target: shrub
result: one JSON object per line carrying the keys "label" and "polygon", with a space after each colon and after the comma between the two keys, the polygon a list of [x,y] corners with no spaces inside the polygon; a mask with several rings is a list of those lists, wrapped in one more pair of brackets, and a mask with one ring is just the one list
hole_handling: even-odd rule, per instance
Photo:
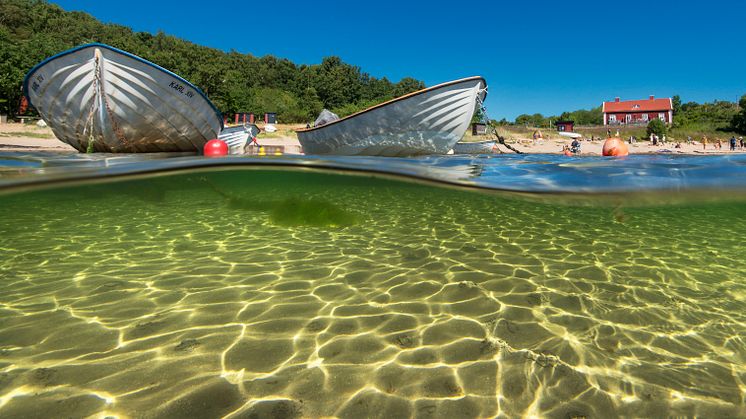
{"label": "shrub", "polygon": [[667,132],[667,127],[665,123],[659,119],[653,119],[648,123],[647,128],[647,134],[649,138],[653,134],[659,137],[664,136]]}

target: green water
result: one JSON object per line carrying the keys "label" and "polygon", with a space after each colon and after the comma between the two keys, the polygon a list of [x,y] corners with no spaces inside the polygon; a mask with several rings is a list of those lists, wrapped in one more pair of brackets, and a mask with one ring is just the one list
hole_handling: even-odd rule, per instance
{"label": "green water", "polygon": [[746,260],[744,203],[650,207],[572,206],[387,180],[319,173],[236,170],[175,175],[113,183],[52,189],[0,196],[0,417],[345,417],[586,417],[698,415],[713,417],[746,416]]}

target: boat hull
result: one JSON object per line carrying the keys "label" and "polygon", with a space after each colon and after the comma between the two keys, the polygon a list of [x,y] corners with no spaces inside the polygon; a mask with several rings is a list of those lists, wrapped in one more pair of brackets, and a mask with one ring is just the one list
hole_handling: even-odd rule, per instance
{"label": "boat hull", "polygon": [[217,137],[222,127],[222,118],[216,108],[198,88],[177,75],[139,57],[103,44],[88,44],[62,53],[45,60],[30,71],[24,81],[24,92],[31,103],[50,127],[57,138],[81,151],[91,150],[99,152],[175,152],[200,151],[206,142]]}
{"label": "boat hull", "polygon": [[446,154],[463,136],[469,126],[477,105],[477,97],[483,99],[486,94],[486,83],[482,77],[473,77],[443,84],[419,91],[368,109],[320,127],[297,131],[298,137],[305,154],[368,155],[383,156],[407,156],[433,154]]}
{"label": "boat hull", "polygon": [[259,129],[255,124],[248,124],[246,125],[242,125],[230,127],[225,127],[217,138],[227,143],[229,149],[229,154],[244,154],[244,150],[247,143],[258,135]]}

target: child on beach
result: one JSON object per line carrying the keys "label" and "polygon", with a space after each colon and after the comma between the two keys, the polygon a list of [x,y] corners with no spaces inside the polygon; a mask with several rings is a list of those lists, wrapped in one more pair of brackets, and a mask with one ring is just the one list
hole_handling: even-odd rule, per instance
{"label": "child on beach", "polygon": [[575,154],[581,153],[580,152],[580,144],[578,140],[576,139],[574,139],[571,144],[571,148],[570,151]]}

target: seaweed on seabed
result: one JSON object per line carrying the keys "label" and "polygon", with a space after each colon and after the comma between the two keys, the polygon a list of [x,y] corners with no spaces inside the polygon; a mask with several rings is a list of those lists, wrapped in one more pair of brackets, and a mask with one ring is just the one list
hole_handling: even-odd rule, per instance
{"label": "seaweed on seabed", "polygon": [[289,198],[274,204],[270,212],[271,220],[278,225],[293,226],[322,226],[343,227],[353,225],[357,223],[357,219],[354,214],[343,209],[329,202],[318,199],[311,199]]}
{"label": "seaweed on seabed", "polygon": [[305,199],[297,197],[293,197],[278,201],[264,201],[251,198],[243,198],[223,191],[208,179],[204,179],[210,188],[225,199],[229,208],[256,211],[269,211],[271,221],[277,225],[290,226],[344,227],[357,224],[358,220],[355,214],[327,201],[319,199]]}
{"label": "seaweed on seabed", "polygon": [[357,216],[329,202],[318,199],[305,199],[294,197],[279,201],[264,201],[234,197],[226,197],[228,208],[256,211],[268,211],[272,222],[278,225],[289,226],[347,227],[357,223]]}

